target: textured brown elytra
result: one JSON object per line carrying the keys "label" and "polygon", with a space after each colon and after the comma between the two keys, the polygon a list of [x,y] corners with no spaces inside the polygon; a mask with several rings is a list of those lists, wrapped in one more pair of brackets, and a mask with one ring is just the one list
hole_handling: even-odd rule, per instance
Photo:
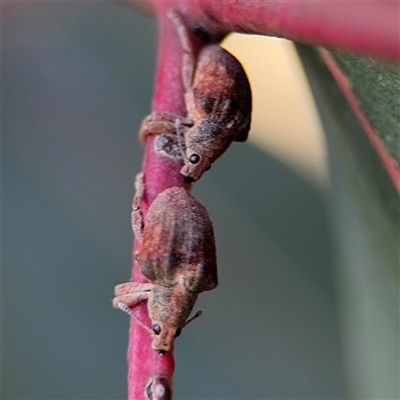
{"label": "textured brown elytra", "polygon": [[177,10],[170,10],[168,15],[176,25],[184,53],[182,68],[182,79],[185,92],[185,103],[187,111],[187,118],[168,113],[153,112],[144,120],[139,136],[143,144],[148,133],[176,133],[182,137],[182,147],[184,165],[180,171],[187,182],[197,181],[216,159],[220,157],[233,141],[244,142],[247,138],[251,121],[252,102],[250,85],[244,69],[236,58],[217,44],[210,44],[203,47],[197,55],[194,50],[190,38],[194,33],[190,32],[181,15]]}
{"label": "textured brown elytra", "polygon": [[169,351],[175,338],[186,324],[199,293],[215,288],[217,284],[217,271],[215,243],[212,222],[203,204],[182,187],[173,187],[165,190],[157,196],[149,208],[145,223],[141,221],[141,213],[138,205],[143,194],[143,186],[140,182],[142,175],[137,178],[137,192],[134,199],[133,224],[135,235],[141,239],[142,244],[136,255],[136,259],[141,268],[142,273],[151,283],[128,282],[116,286],[113,306],[120,309],[120,303],[130,307],[146,299],[150,318],[152,322],[153,338],[152,346],[154,350],[164,353]]}

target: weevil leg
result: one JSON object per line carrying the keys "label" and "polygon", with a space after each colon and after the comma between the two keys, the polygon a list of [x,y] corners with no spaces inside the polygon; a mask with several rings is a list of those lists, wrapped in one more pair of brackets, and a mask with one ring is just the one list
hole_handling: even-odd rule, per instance
{"label": "weevil leg", "polygon": [[178,10],[174,9],[169,10],[167,15],[175,24],[182,48],[184,52],[182,63],[182,82],[186,93],[192,90],[192,86],[195,70],[196,62],[196,58],[193,49],[193,45],[190,39],[191,34],[186,24],[185,23],[181,14]]}
{"label": "weevil leg", "polygon": [[147,136],[150,134],[166,134],[164,133],[174,134],[176,133],[175,128],[175,120],[180,119],[183,125],[190,126],[192,125],[192,121],[184,117],[175,114],[164,112],[153,112],[144,119],[141,126],[139,133],[139,142],[143,145],[145,144]]}
{"label": "weevil leg", "polygon": [[185,137],[188,130],[188,128],[183,126],[182,125],[181,120],[177,118],[175,121],[175,131],[179,138],[178,143],[181,154],[183,159],[185,160],[186,158],[186,154]]}
{"label": "weevil leg", "polygon": [[115,296],[122,296],[122,295],[135,293],[142,292],[150,292],[153,288],[154,284],[152,283],[129,282],[128,282],[120,284],[119,284],[115,286],[114,291]]}
{"label": "weevil leg", "polygon": [[127,283],[120,284],[115,286],[115,296],[116,296],[113,300],[113,308],[120,308],[118,304],[122,303],[129,307],[131,307],[137,304],[141,301],[148,299],[150,293],[153,287],[152,283],[127,282]]}
{"label": "weevil leg", "polygon": [[149,292],[138,292],[136,293],[132,293],[119,296],[115,297],[113,300],[113,307],[117,309],[119,309],[120,308],[118,304],[121,303],[125,304],[126,306],[131,307],[135,305],[144,300],[147,300],[149,296]]}
{"label": "weevil leg", "polygon": [[139,142],[143,145],[145,144],[147,136],[150,134],[174,133],[174,121],[179,116],[169,113],[165,113],[153,112],[144,119],[141,125],[139,133]]}
{"label": "weevil leg", "polygon": [[145,187],[144,178],[144,174],[141,172],[136,175],[135,184],[135,194],[133,200],[132,206],[131,221],[132,229],[136,238],[140,241],[142,240],[144,225],[144,220],[142,211],[140,206],[144,196]]}

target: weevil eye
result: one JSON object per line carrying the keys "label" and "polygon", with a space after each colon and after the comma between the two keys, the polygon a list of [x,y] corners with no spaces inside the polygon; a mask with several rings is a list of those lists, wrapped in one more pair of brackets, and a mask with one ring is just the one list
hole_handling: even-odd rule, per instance
{"label": "weevil eye", "polygon": [[176,331],[175,336],[174,334],[174,338],[176,338],[181,334],[182,328],[178,328]]}
{"label": "weevil eye", "polygon": [[200,160],[200,156],[198,154],[194,153],[195,154],[192,154],[189,158],[190,163],[195,164],[197,164]]}
{"label": "weevil eye", "polygon": [[161,332],[161,326],[158,324],[154,324],[152,328],[154,333],[157,335],[159,335]]}
{"label": "weevil eye", "polygon": [[200,105],[204,112],[208,114],[210,114],[213,110],[215,101],[211,98],[202,98],[200,102]]}

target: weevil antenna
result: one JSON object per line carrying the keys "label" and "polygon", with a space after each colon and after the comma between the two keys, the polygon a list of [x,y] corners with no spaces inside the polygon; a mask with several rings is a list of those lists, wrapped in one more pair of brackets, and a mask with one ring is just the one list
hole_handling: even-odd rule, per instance
{"label": "weevil antenna", "polygon": [[141,326],[145,329],[152,335],[153,335],[153,331],[146,325],[142,322],[140,318],[126,305],[125,304],[120,302],[118,305],[119,309],[125,312],[138,321]]}
{"label": "weevil antenna", "polygon": [[186,322],[183,327],[185,327],[191,322],[199,317],[203,314],[204,310],[200,309],[201,310],[198,310],[194,316],[188,320]]}
{"label": "weevil antenna", "polygon": [[181,120],[177,118],[175,121],[174,125],[175,125],[176,134],[178,135],[178,145],[180,149],[181,154],[184,160],[186,156],[186,148],[184,144],[184,133],[183,133]]}

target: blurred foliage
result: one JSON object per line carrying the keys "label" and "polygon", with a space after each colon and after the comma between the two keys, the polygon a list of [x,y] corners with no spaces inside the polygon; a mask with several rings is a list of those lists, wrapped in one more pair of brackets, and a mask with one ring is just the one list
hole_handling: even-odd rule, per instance
{"label": "blurred foliage", "polygon": [[332,54],[339,65],[348,78],[363,110],[372,123],[383,142],[388,152],[399,161],[400,159],[400,69],[398,65],[388,64],[369,58],[361,57],[343,53],[336,51],[331,51]]}
{"label": "blurred foliage", "polygon": [[[319,94],[316,101],[322,120],[323,117],[321,106],[322,102],[336,100],[336,104],[331,106],[331,122],[322,121],[326,135],[332,128],[332,124],[341,125],[341,130],[336,133],[338,141],[340,139],[343,152],[350,151],[351,155],[349,161],[355,168],[354,172],[348,171],[349,177],[352,181],[354,186],[365,192],[366,196],[377,198],[379,205],[388,217],[386,223],[390,225],[393,232],[399,233],[400,205],[398,193],[380,159],[354,114],[346,99],[342,94],[338,86],[318,54],[314,54],[303,45],[296,45],[302,58],[306,54],[312,58],[315,71],[322,75],[322,86],[324,93]],[[391,139],[384,143],[393,143],[393,151],[397,149],[399,141],[398,110],[394,105],[399,103],[399,91],[395,92],[391,90],[384,95],[383,90],[383,83],[378,90],[378,82],[384,80],[389,87],[389,80],[400,82],[395,72],[397,67],[353,56],[340,54],[341,60],[348,60],[346,72],[353,86],[356,95],[362,105],[372,110],[369,118],[375,115],[374,119],[382,121],[380,126],[384,125],[384,115],[389,112],[392,116],[385,124],[385,131],[389,132]],[[304,66],[312,87],[313,81],[317,77],[308,61]],[[373,100],[374,95],[378,99],[375,104]]]}
{"label": "blurred foliage", "polygon": [[[342,354],[350,398],[377,399],[390,399],[399,398],[399,292],[399,197],[395,188],[373,147],[340,89],[316,50],[305,45],[296,45],[315,97],[326,136],[330,159],[329,168],[331,189],[329,194],[331,242],[334,250],[336,285],[339,302],[339,313],[343,350]],[[363,82],[358,82],[359,87],[363,87]]]}

